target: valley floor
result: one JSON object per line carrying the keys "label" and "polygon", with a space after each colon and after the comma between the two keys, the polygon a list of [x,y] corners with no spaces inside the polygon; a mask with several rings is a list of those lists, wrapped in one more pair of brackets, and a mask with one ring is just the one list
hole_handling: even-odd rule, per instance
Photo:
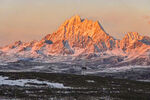
{"label": "valley floor", "polygon": [[127,79],[141,81],[149,81],[150,79],[150,66],[131,65],[123,66],[116,66],[112,64],[113,65],[107,64],[102,64],[98,62],[100,61],[93,61],[84,63],[84,61],[80,60],[82,61],[78,61],[70,62],[72,61],[66,62],[47,62],[49,63],[43,62],[34,62],[22,61],[5,63],[1,63],[0,66],[0,71],[3,72],[35,72],[52,73],[60,73],[67,74],[84,75],[94,75],[104,77],[109,77],[123,79]]}
{"label": "valley floor", "polygon": [[66,60],[68,61],[64,61],[58,62],[57,61],[51,62],[44,62],[22,61],[2,63],[0,65],[0,99],[5,100],[35,100],[63,100],[150,100],[150,66],[118,66],[102,63],[98,61],[92,60],[91,61],[79,60],[70,61]]}
{"label": "valley floor", "polygon": [[50,73],[30,72],[0,72],[0,97],[4,100],[33,100],[62,100],[149,100],[150,98],[150,83],[148,82],[133,81],[124,79],[115,79],[108,77],[104,77],[84,75],[61,74]]}

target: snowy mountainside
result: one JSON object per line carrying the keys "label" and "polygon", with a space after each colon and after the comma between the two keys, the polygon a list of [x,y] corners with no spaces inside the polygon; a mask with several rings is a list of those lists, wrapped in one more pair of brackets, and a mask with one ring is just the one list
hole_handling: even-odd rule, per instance
{"label": "snowy mountainside", "polygon": [[[107,33],[99,22],[86,19],[82,19],[78,16],[74,16],[64,22],[58,29],[56,32],[47,35],[39,41],[32,41],[27,43],[21,42],[23,41],[18,41],[12,44],[0,48],[0,61],[3,62],[14,62],[19,60],[40,61],[49,62],[66,61],[64,62],[72,61],[76,61],[80,59],[90,60],[93,59],[100,59],[104,61],[101,64],[105,63],[109,65],[113,64],[117,66],[130,65],[150,65],[150,37],[146,36],[142,36],[140,35],[136,32],[129,32],[125,35],[123,39],[119,40],[118,40],[111,36]],[[103,59],[107,58],[107,60]]]}

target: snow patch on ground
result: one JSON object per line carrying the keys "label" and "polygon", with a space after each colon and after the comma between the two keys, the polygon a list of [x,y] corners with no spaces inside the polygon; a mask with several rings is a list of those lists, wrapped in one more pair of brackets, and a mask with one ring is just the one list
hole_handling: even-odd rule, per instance
{"label": "snow patch on ground", "polygon": [[96,81],[92,80],[85,80],[89,83],[94,83]]}
{"label": "snow patch on ground", "polygon": [[84,72],[87,74],[101,73],[112,73],[125,72],[131,70],[133,70],[137,68],[150,68],[150,66],[121,66],[123,67],[118,67],[104,68],[100,68],[97,70]]}
{"label": "snow patch on ground", "polygon": [[46,66],[33,66],[35,67],[31,69],[42,69]]}
{"label": "snow patch on ground", "polygon": [[150,82],[150,80],[139,80],[137,81],[146,82]]}
{"label": "snow patch on ground", "polygon": [[20,86],[32,86],[27,83],[31,83],[40,84],[45,84],[52,88],[69,88],[71,87],[67,87],[60,83],[54,83],[46,81],[41,81],[34,79],[23,79],[13,80],[9,80],[9,78],[7,77],[0,76],[0,85],[8,85],[15,86],[13,85]]}

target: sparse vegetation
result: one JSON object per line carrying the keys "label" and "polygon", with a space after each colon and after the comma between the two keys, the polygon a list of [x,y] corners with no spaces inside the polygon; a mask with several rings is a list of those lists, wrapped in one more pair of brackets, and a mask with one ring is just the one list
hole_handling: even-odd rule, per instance
{"label": "sparse vegetation", "polygon": [[[40,86],[38,87],[32,87],[34,86],[28,87],[12,86],[4,85],[0,86],[0,96],[3,96],[13,98],[20,98],[35,99],[39,98],[43,99],[56,98],[56,100],[61,97],[62,98],[66,98],[63,100],[71,100],[68,98],[73,98],[76,100],[106,100],[101,97],[112,99],[113,100],[114,98],[118,100],[149,100],[150,98],[150,83],[141,82],[133,81],[122,79],[113,79],[109,77],[103,78],[104,77],[94,76],[84,76],[78,75],[62,74],[46,73],[26,72],[2,72],[1,71],[0,76],[5,76],[9,77],[9,79],[17,80],[18,79],[35,79],[45,81],[60,83],[62,83],[66,86],[72,87],[73,88],[65,89],[51,88],[46,86],[44,83],[42,88],[41,85],[29,83],[30,84]],[[94,82],[90,82],[86,80],[91,80]]]}

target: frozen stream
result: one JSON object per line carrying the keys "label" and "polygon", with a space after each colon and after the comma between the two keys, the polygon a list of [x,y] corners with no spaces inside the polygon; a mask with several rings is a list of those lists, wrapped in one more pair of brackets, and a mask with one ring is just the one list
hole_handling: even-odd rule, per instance
{"label": "frozen stream", "polygon": [[71,87],[67,87],[60,83],[53,83],[46,81],[41,81],[34,79],[25,79],[11,80],[7,77],[0,76],[0,85],[7,85],[16,86],[14,85],[19,86],[33,86],[27,83],[40,84],[38,85],[42,84],[40,85],[45,84],[48,86],[52,88],[69,88]]}

